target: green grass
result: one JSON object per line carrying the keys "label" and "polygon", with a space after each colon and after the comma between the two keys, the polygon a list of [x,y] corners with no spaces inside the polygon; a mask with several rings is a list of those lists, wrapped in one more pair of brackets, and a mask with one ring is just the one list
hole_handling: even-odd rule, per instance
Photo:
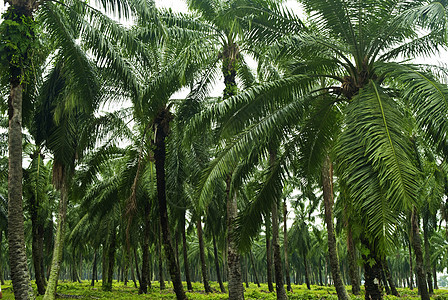
{"label": "green grass", "polygon": [[[90,287],[90,281],[83,281],[82,283],[60,282],[58,286],[58,294],[63,295],[78,296],[76,299],[124,299],[130,300],[135,299],[176,299],[171,285],[167,285],[167,290],[160,291],[158,282],[153,282],[151,292],[145,295],[139,295],[138,290],[134,287],[133,282],[129,282],[127,287],[121,282],[114,281],[112,292],[104,292],[101,288],[101,281],[96,283],[95,287]],[[307,290],[305,285],[292,285],[293,293],[288,292],[289,299],[294,300],[337,300],[337,296],[334,288],[325,286],[312,286],[312,290]],[[216,300],[228,298],[226,294],[219,292],[219,285],[215,282],[210,282],[215,292],[211,294],[205,294],[201,283],[193,283],[193,291],[187,293],[189,299],[196,300],[207,299]],[[276,300],[276,293],[269,293],[267,285],[263,283],[259,289],[257,285],[252,283],[249,288],[245,288],[245,299],[255,299]],[[406,289],[399,289],[400,297],[385,295],[385,300],[409,299],[419,299],[416,289],[412,290]],[[14,299],[11,282],[7,281],[2,287],[3,295],[3,299]],[[438,300],[448,300],[448,290],[441,289],[436,291],[432,298]],[[360,300],[364,299],[364,295],[358,296],[351,295],[352,300]],[[43,295],[36,298],[42,299]],[[33,286],[36,292],[36,285]],[[184,287],[186,290],[186,285],[184,282]],[[73,298],[63,298],[68,299],[75,299]]]}

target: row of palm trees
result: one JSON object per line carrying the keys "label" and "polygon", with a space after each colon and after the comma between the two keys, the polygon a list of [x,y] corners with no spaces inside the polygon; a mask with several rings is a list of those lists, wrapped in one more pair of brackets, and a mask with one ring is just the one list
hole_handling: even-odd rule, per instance
{"label": "row of palm trees", "polygon": [[[94,243],[106,245],[103,266],[110,289],[113,275],[118,228],[124,228],[127,253],[130,257],[137,242],[131,233],[141,231],[142,263],[142,292],[150,285],[149,248],[153,226],[160,227],[159,250],[163,247],[177,299],[186,299],[177,258],[175,232],[180,232],[185,242],[185,221],[196,223],[200,245],[203,223],[214,214],[222,223],[210,232],[216,237],[225,227],[229,299],[244,299],[240,252],[248,249],[264,224],[267,232],[268,261],[273,260],[278,299],[285,299],[280,241],[279,206],[287,183],[292,177],[300,182],[301,190],[312,194],[321,190],[331,272],[339,298],[348,299],[339,267],[334,224],[334,200],[342,207],[337,218],[347,229],[349,257],[354,262],[355,245],[361,250],[367,298],[382,299],[381,275],[386,257],[396,249],[396,229],[408,223],[410,244],[415,252],[419,289],[423,299],[429,299],[425,274],[428,270],[429,249],[421,249],[420,230],[427,232],[445,192],[446,121],[447,101],[446,71],[443,67],[416,64],[402,59],[433,55],[446,46],[445,2],[413,1],[301,1],[309,17],[303,21],[276,1],[258,0],[237,0],[228,2],[197,0],[187,1],[192,14],[176,14],[156,9],[153,2],[133,1],[102,1],[97,8],[80,1],[53,2],[10,1],[2,23],[2,83],[10,88],[6,107],[8,111],[8,240],[11,276],[16,299],[29,299],[32,295],[26,260],[22,197],[26,193],[22,188],[22,128],[27,128],[36,145],[32,157],[41,166],[43,151],[52,157],[52,183],[58,194],[59,204],[51,270],[45,294],[46,299],[54,299],[61,265],[69,200],[79,204],[85,213],[81,221],[100,225],[108,239]],[[41,249],[44,219],[40,213],[40,201],[48,197],[35,187],[31,195],[34,248]],[[225,86],[222,97],[210,100],[207,96],[216,78],[222,78]],[[98,111],[103,103],[122,103],[127,100],[131,107],[100,115]],[[125,27],[110,19],[108,13],[133,20],[135,26]],[[191,91],[185,100],[172,100],[172,94],[187,86]],[[255,74],[245,63],[245,55],[251,55],[259,64]],[[350,265],[350,278],[358,278],[355,264]],[[39,293],[43,292],[45,279],[40,275]],[[122,140],[130,143],[128,147],[117,147]],[[153,208],[157,208],[158,217],[150,218]],[[203,282],[207,283],[207,271],[203,268]],[[35,271],[41,269],[42,263],[36,262]],[[424,244],[429,246],[429,236],[424,237]]]}

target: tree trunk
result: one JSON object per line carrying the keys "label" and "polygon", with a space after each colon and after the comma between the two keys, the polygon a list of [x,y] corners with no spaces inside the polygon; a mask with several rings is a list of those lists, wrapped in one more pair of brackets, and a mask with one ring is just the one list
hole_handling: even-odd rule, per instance
{"label": "tree trunk", "polygon": [[439,289],[438,287],[437,276],[436,268],[435,265],[432,269],[433,273],[434,283],[434,290]]}
{"label": "tree trunk", "polygon": [[347,245],[349,272],[350,279],[352,287],[352,292],[355,296],[360,294],[360,279],[358,271],[358,267],[356,261],[357,261],[356,256],[356,251],[354,243],[350,223],[347,227]]}
{"label": "tree trunk", "polygon": [[105,285],[103,280],[103,290],[108,291],[112,291],[112,285],[114,269],[115,256],[116,248],[116,231],[115,226],[112,226],[112,229],[110,233],[110,240],[108,248],[107,261],[108,266],[107,267],[107,280]]}
{"label": "tree trunk", "polygon": [[94,253],[93,264],[92,271],[92,275],[91,286],[93,287],[95,283],[95,279],[97,275],[97,250],[95,249]]}
{"label": "tree trunk", "polygon": [[46,286],[45,278],[45,271],[43,267],[43,243],[44,225],[42,224],[42,220],[39,220],[38,215],[38,208],[39,206],[35,195],[32,195],[30,201],[30,213],[32,225],[32,252],[33,262],[35,274],[35,280],[37,287],[38,295],[44,295]]}
{"label": "tree trunk", "polygon": [[255,278],[255,283],[256,283],[258,287],[260,287],[260,283],[258,277],[256,269],[254,262],[253,255],[252,251],[251,250],[249,254],[250,256],[251,264],[252,266]]}
{"label": "tree trunk", "polygon": [[134,287],[137,289],[138,288],[135,275],[133,263],[132,265],[132,259],[130,262],[131,276],[131,278],[134,284]]}
{"label": "tree trunk", "polygon": [[190,277],[190,272],[188,260],[188,256],[187,245],[185,227],[185,215],[184,218],[182,228],[182,234],[183,250],[184,266],[185,270],[185,274],[187,285],[187,289],[190,291],[194,290],[193,289]]}
{"label": "tree trunk", "polygon": [[411,241],[409,240],[408,248],[409,250],[409,256],[410,274],[410,288],[412,291],[414,286],[413,275],[414,274],[413,267],[412,250],[411,245]]}
{"label": "tree trunk", "polygon": [[163,272],[163,261],[162,244],[161,246],[162,241],[161,230],[159,232],[158,251],[158,256],[159,274],[159,286],[160,290],[164,290],[166,288],[165,285],[164,277]]}
{"label": "tree trunk", "polygon": [[[24,71],[13,62],[13,60],[26,60],[28,57],[16,57],[16,53],[7,53],[9,63],[10,77],[10,94],[8,100],[8,116],[9,120],[8,135],[8,148],[9,158],[8,181],[8,233],[9,255],[12,282],[15,299],[25,300],[34,298],[33,291],[30,280],[25,247],[23,210],[22,203],[22,111],[23,86],[21,82]],[[32,18],[32,9],[26,1],[15,3],[13,1],[10,6],[3,22],[10,21],[18,23],[31,31],[30,25],[26,24],[28,18]],[[29,40],[33,38],[20,32],[22,39]],[[18,31],[11,27],[11,32]]]}
{"label": "tree trunk", "polygon": [[151,285],[149,278],[149,250],[150,228],[150,218],[149,220],[150,206],[147,200],[145,204],[144,227],[144,235],[143,239],[144,239],[142,247],[142,264],[141,281],[139,290],[139,294],[148,294],[148,286],[150,289]]}
{"label": "tree trunk", "polygon": [[412,241],[415,255],[416,259],[416,265],[417,281],[418,287],[422,300],[428,300],[430,299],[427,287],[427,284],[425,276],[424,268],[423,255],[419,230],[419,217],[415,208],[411,216],[412,232]]}
{"label": "tree trunk", "polygon": [[[274,259],[275,275],[276,285],[277,299],[282,300],[287,299],[286,293],[283,282],[283,278],[282,261],[280,248],[279,235],[279,224],[278,205],[275,201],[272,205],[272,223],[273,245]],[[270,155],[271,165],[275,164],[275,155],[271,150]]]}
{"label": "tree trunk", "polygon": [[244,299],[244,289],[242,281],[242,277],[240,261],[240,256],[237,249],[236,241],[234,240],[233,233],[235,229],[235,223],[237,216],[237,204],[236,195],[230,195],[230,182],[231,178],[229,175],[226,182],[227,206],[227,223],[228,233],[227,237],[228,249],[228,280],[229,300],[239,300]]}
{"label": "tree trunk", "polygon": [[43,300],[51,300],[55,299],[56,295],[57,286],[61,264],[64,244],[65,225],[67,208],[68,200],[68,186],[65,171],[62,166],[55,165],[53,168],[62,168],[62,171],[56,171],[58,172],[62,172],[61,184],[60,193],[60,199],[58,217],[56,235],[54,243],[54,247],[50,275],[47,288]]}
{"label": "tree trunk", "polygon": [[208,281],[207,267],[206,262],[204,245],[203,236],[202,226],[201,222],[201,218],[199,217],[196,223],[197,225],[197,232],[199,244],[200,256],[201,266],[202,278],[205,291],[207,294],[212,292],[211,288]]}
{"label": "tree trunk", "polygon": [[182,300],[187,299],[183,288],[179,268],[175,256],[174,250],[172,245],[170,231],[168,221],[168,216],[166,196],[166,183],[165,168],[166,148],[165,139],[169,132],[169,122],[171,121],[172,117],[168,109],[164,108],[159,112],[154,121],[155,145],[154,156],[156,169],[157,191],[160,220],[165,253],[168,263],[169,270],[175,293],[178,300]]}
{"label": "tree trunk", "polygon": [[287,221],[287,206],[286,199],[285,197],[283,204],[283,222],[284,228],[283,226],[284,234],[284,249],[285,269],[285,275],[287,287],[287,290],[291,292],[292,291],[290,278],[290,274],[288,256],[288,242]]}
{"label": "tree trunk", "polygon": [[328,240],[329,254],[331,271],[334,283],[337,293],[339,300],[349,300],[349,297],[342,281],[339,267],[339,263],[336,245],[336,240],[334,231],[333,220],[333,206],[334,202],[333,185],[333,170],[331,161],[328,155],[324,162],[322,170],[322,182],[324,203],[325,213],[325,221],[327,226]]}
{"label": "tree trunk", "polygon": [[305,282],[307,286],[308,291],[309,290],[311,289],[310,284],[308,267],[307,258],[306,260],[306,255],[303,255],[304,268],[305,276]]}
{"label": "tree trunk", "polygon": [[423,234],[425,251],[424,254],[424,268],[426,273],[428,289],[429,294],[432,295],[434,294],[432,278],[432,270],[430,260],[430,254],[431,256],[430,247],[429,237],[428,226],[429,228],[428,222],[428,218],[424,216],[423,221]]}
{"label": "tree trunk", "polygon": [[215,235],[214,232],[212,236],[213,240],[214,253],[215,269],[216,269],[218,284],[219,282],[221,292],[225,294],[226,290],[223,284],[221,277],[219,265],[218,254]]}
{"label": "tree trunk", "polygon": [[391,290],[387,282],[387,280],[385,274],[384,269],[382,269],[381,274],[382,278],[382,282],[383,284],[387,295],[390,295],[391,294]]}
{"label": "tree trunk", "polygon": [[140,286],[142,283],[142,278],[140,274],[138,261],[138,257],[136,247],[133,248],[134,258],[135,266],[137,277],[137,281],[138,279]]}
{"label": "tree trunk", "polygon": [[266,229],[266,253],[267,273],[267,279],[269,293],[274,291],[272,276],[272,257],[271,236],[271,219],[270,212],[266,217],[265,227]]}
{"label": "tree trunk", "polygon": [[365,300],[379,300],[383,299],[383,292],[381,283],[382,281],[382,269],[381,260],[379,259],[374,251],[372,251],[372,247],[369,241],[363,239],[362,242],[366,248],[371,250],[367,255],[363,255],[364,267],[365,291]]}
{"label": "tree trunk", "polygon": [[320,286],[323,286],[322,273],[322,265],[321,260],[322,260],[320,256],[319,258],[319,267],[318,265],[319,271],[318,270],[319,278],[319,282]]}
{"label": "tree trunk", "polygon": [[397,297],[401,297],[400,296],[397,290],[391,274],[390,270],[388,266],[387,260],[384,258],[382,262],[382,264],[384,272],[386,278],[391,291],[391,294]]}

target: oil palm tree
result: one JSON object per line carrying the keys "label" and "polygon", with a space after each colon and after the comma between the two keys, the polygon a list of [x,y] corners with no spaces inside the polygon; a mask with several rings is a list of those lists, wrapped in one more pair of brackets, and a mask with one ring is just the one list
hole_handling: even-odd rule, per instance
{"label": "oil palm tree", "polygon": [[[445,118],[447,89],[437,77],[445,71],[435,66],[424,66],[407,61],[399,61],[398,57],[431,56],[444,46],[446,24],[444,20],[445,8],[441,2],[372,1],[360,3],[337,1],[301,1],[310,16],[310,27],[279,38],[277,30],[269,30],[269,26],[257,27],[256,20],[248,18],[255,30],[264,30],[266,38],[277,42],[272,49],[278,54],[274,60],[283,65],[283,75],[280,79],[256,86],[216,106],[213,110],[225,114],[233,112],[228,131],[248,123],[247,130],[237,137],[218,163],[221,172],[228,170],[227,164],[236,157],[247,156],[255,142],[266,150],[269,145],[259,143],[277,135],[288,137],[284,158],[280,156],[279,168],[271,168],[272,178],[287,166],[286,159],[293,161],[292,155],[297,146],[301,146],[303,171],[316,175],[318,168],[331,175],[331,161],[337,162],[336,173],[349,185],[349,193],[357,209],[363,212],[364,235],[363,242],[371,252],[365,259],[373,263],[366,265],[366,297],[381,298],[379,270],[379,262],[393,242],[393,233],[400,216],[399,212],[410,208],[416,200],[418,169],[415,164],[409,128],[410,124],[404,108],[411,111],[417,125],[425,134],[425,139],[441,153],[446,155],[445,136],[448,125]],[[273,179],[266,187],[274,188],[281,181]],[[299,126],[300,133],[290,130]],[[260,209],[267,209],[267,205],[258,205]],[[256,107],[247,103],[258,103]]]}

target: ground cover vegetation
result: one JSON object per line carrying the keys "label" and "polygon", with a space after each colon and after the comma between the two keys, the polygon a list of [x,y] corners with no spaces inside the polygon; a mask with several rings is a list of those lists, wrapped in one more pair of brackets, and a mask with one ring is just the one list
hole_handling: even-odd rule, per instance
{"label": "ground cover vegetation", "polygon": [[[69,296],[100,299],[114,298],[185,299],[320,299],[447,298],[438,288],[438,273],[447,271],[448,251],[448,71],[444,66],[418,63],[416,58],[434,60],[448,49],[447,5],[446,1],[400,0],[299,0],[303,13],[299,15],[279,0],[188,0],[189,14],[160,9],[150,0],[104,0],[93,3],[75,0],[53,1],[9,0],[0,27],[1,92],[0,187],[0,279],[6,298],[27,299]],[[209,97],[217,81],[225,85],[220,97]],[[180,90],[189,90],[186,97],[175,97]]]}

